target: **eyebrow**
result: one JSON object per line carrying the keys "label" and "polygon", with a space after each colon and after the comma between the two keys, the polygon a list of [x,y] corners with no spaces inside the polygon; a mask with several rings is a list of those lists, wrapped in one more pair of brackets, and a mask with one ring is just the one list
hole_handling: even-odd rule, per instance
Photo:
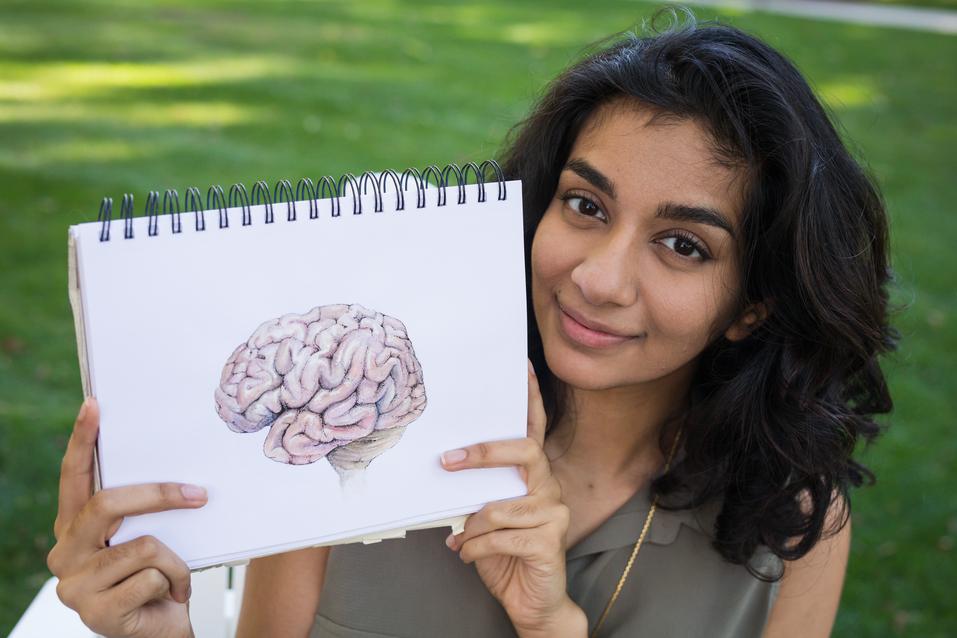
{"label": "eyebrow", "polygon": [[660,204],[656,212],[656,217],[666,219],[710,225],[725,230],[733,239],[735,235],[731,225],[721,213],[714,209],[705,207],[689,206],[672,202],[665,202]]}
{"label": "eyebrow", "polygon": [[612,199],[617,199],[616,189],[613,182],[607,177],[586,161],[582,159],[573,159],[566,162],[565,170],[570,170],[578,175],[606,194]]}
{"label": "eyebrow", "polygon": [[[672,202],[662,202],[658,207],[655,214],[657,218],[704,224],[716,227],[724,230],[734,239],[735,234],[731,225],[725,216],[717,210],[709,207],[693,206]],[[581,177],[606,194],[613,200],[617,200],[617,195],[614,182],[586,161],[582,159],[573,159],[566,163],[565,170],[570,170]]]}

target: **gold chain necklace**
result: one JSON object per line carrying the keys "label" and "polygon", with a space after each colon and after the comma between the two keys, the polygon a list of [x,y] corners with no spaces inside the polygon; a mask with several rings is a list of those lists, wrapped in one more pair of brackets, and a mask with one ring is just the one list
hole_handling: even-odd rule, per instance
{"label": "gold chain necklace", "polygon": [[[646,536],[655,513],[658,499],[656,495],[650,507],[649,511],[638,539],[635,544],[630,557],[621,576],[614,592],[601,615],[589,638],[596,638],[600,629],[619,595]],[[676,435],[671,447],[664,469],[665,474],[668,471],[674,455],[682,432],[679,430]]]}

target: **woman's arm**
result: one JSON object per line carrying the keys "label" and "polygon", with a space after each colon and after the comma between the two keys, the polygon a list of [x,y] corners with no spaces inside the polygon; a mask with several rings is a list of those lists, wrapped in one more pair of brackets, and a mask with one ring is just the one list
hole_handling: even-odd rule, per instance
{"label": "woman's arm", "polygon": [[299,550],[251,560],[246,569],[242,604],[235,638],[257,638],[262,636],[307,637],[314,623],[321,589],[324,581],[325,568],[330,547],[318,547]]}
{"label": "woman's arm", "polygon": [[[787,638],[798,636],[805,638],[825,638],[830,636],[840,599],[849,553],[851,534],[851,522],[849,516],[846,524],[838,533],[823,539],[807,554],[799,560],[786,562],[784,575],[763,638]],[[830,507],[825,528],[828,529],[843,516],[843,501],[835,499]]]}

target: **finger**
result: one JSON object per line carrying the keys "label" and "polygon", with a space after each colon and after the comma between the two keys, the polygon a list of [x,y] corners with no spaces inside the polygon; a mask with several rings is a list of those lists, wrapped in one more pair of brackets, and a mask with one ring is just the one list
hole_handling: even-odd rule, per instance
{"label": "finger", "polygon": [[[73,541],[78,548],[104,548],[109,537],[108,531],[126,516],[185,508],[197,508],[205,505],[207,499],[203,488],[186,484],[168,482],[133,485],[102,490],[93,495],[71,524],[69,531]],[[184,492],[182,488],[197,488],[201,493],[195,498]]]}
{"label": "finger", "polygon": [[525,470],[524,478],[529,491],[533,491],[545,483],[550,475],[550,467],[542,446],[531,438],[527,438],[486,442],[447,452],[442,455],[442,462],[446,470],[453,471],[465,469],[494,467],[517,466]]}
{"label": "finger", "polygon": [[121,617],[131,614],[152,600],[167,598],[170,590],[170,584],[166,577],[157,568],[146,568],[134,574],[125,580],[103,593],[104,601],[115,610],[115,615]]}
{"label": "finger", "polygon": [[537,376],[536,376],[533,364],[529,358],[528,362],[529,372],[528,384],[527,435],[534,440],[540,445],[544,446],[544,441],[546,429],[546,413],[544,407]]}
{"label": "finger", "polygon": [[464,543],[459,551],[460,558],[467,564],[483,558],[494,556],[514,556],[525,560],[554,558],[560,554],[560,546],[556,538],[550,538],[549,534],[541,533],[542,527],[518,530],[498,530],[474,538]]}
{"label": "finger", "polygon": [[64,528],[68,526],[89,499],[93,490],[93,458],[99,423],[99,411],[97,401],[90,396],[83,403],[76,419],[61,465],[59,488],[58,511],[54,527],[55,536],[58,540]]}
{"label": "finger", "polygon": [[451,537],[451,548],[456,549],[469,540],[487,533],[501,529],[525,529],[538,527],[553,522],[559,528],[558,533],[564,534],[567,530],[568,520],[568,507],[561,503],[549,501],[537,496],[527,496],[514,499],[489,503],[478,512],[468,517],[462,533]]}
{"label": "finger", "polygon": [[99,550],[88,559],[84,567],[91,575],[84,585],[95,591],[105,591],[137,572],[150,567],[158,569],[171,585],[170,592],[175,601],[185,603],[188,598],[191,580],[190,571],[185,562],[166,545],[153,536],[142,536],[130,541]]}

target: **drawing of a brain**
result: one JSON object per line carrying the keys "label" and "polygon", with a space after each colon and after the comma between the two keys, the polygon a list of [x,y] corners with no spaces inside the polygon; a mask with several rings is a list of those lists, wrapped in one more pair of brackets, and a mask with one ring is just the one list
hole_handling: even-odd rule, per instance
{"label": "drawing of a brain", "polygon": [[355,303],[318,306],[303,314],[288,314],[262,323],[247,340],[235,349],[225,364],[215,395],[217,413],[233,432],[252,433],[269,426],[264,446],[264,455],[276,461],[300,466],[326,457],[342,478],[367,467],[371,460],[398,443],[406,426],[420,416],[427,405],[422,371],[402,321]]}

